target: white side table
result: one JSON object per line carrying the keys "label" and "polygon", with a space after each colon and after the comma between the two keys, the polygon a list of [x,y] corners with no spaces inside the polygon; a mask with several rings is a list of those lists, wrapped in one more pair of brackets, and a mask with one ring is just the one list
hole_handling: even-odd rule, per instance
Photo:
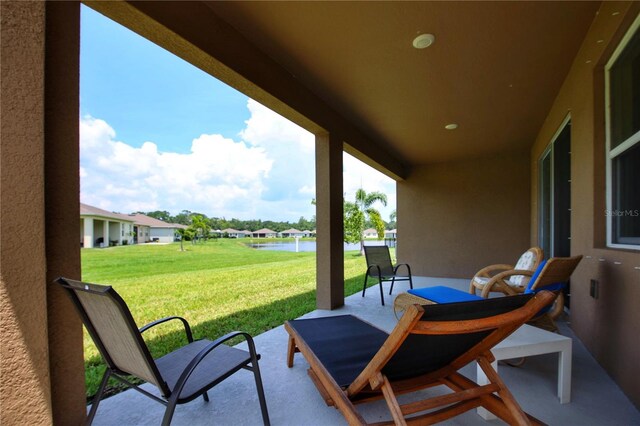
{"label": "white side table", "polygon": [[[496,361],[491,364],[497,372],[499,360],[510,359],[559,352],[558,366],[558,379],[557,392],[561,405],[570,402],[571,396],[572,342],[571,338],[527,325],[524,325],[510,336],[492,349]],[[477,369],[477,384],[484,385],[489,382],[478,364]],[[477,413],[486,420],[492,420],[497,417],[483,408],[478,408]]]}

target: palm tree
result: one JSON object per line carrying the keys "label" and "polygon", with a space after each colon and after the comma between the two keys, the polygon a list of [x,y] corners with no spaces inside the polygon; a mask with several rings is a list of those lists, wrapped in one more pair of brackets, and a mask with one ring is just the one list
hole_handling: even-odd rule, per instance
{"label": "palm tree", "polygon": [[355,206],[361,213],[365,220],[361,222],[361,229],[359,229],[360,243],[360,249],[361,255],[364,255],[364,238],[363,234],[364,228],[364,224],[367,220],[372,222],[378,233],[379,237],[384,236],[384,222],[379,211],[371,206],[378,202],[380,202],[383,206],[387,206],[387,198],[386,194],[376,191],[368,193],[363,189],[361,188],[356,191],[355,198]]}

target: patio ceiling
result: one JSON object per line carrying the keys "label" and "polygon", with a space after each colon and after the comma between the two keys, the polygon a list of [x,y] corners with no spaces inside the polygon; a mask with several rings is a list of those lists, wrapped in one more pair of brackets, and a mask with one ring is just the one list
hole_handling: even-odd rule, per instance
{"label": "patio ceiling", "polygon": [[[212,2],[206,4],[246,38],[375,142],[385,146],[408,164],[425,164],[480,156],[499,151],[525,149],[532,144],[567,73],[582,41],[599,8],[600,2]],[[412,40],[420,33],[432,33],[437,38],[431,47],[420,51],[412,47]],[[445,130],[445,125],[456,122],[460,127],[453,131]]]}

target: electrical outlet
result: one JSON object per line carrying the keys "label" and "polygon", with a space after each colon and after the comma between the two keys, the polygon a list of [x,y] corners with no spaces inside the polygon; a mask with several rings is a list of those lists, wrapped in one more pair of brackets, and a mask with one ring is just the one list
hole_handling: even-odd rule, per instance
{"label": "electrical outlet", "polygon": [[590,296],[595,299],[599,299],[599,283],[596,279],[591,279],[590,282]]}

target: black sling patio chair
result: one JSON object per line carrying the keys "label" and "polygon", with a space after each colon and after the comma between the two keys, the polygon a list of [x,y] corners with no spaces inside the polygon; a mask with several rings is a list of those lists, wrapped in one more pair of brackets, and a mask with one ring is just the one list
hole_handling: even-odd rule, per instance
{"label": "black sling patio chair", "polygon": [[[160,319],[138,329],[125,302],[112,287],[86,283],[60,277],[55,281],[65,289],[76,307],[84,324],[105,361],[107,367],[87,419],[87,425],[92,423],[109,378],[113,378],[166,406],[162,424],[169,426],[177,404],[187,403],[200,396],[209,401],[207,391],[241,369],[253,371],[264,425],[270,424],[258,363],[259,356],[256,352],[252,337],[247,333],[235,331],[213,341],[193,339],[190,326],[184,318],[173,316]],[[155,326],[171,320],[180,320],[184,326],[188,344],[154,361],[142,337],[142,333]],[[130,382],[125,376],[134,376],[156,386],[161,394],[160,398]],[[224,342],[240,335],[247,341],[249,352],[228,346]]]}
{"label": "black sling patio chair", "polygon": [[[490,350],[556,298],[551,292],[543,291],[535,295],[530,294],[468,302],[420,306],[411,304],[390,334],[354,316],[347,315],[287,321],[284,328],[289,334],[287,365],[292,368],[295,352],[301,352],[309,365],[309,375],[327,404],[338,409],[350,425],[363,425],[367,422],[355,405],[384,398],[392,419],[377,425],[431,424],[443,421],[477,407],[483,407],[511,425],[540,424],[538,420],[524,412],[491,364],[495,360]],[[457,371],[473,361],[477,361],[489,380],[487,385],[479,385]],[[414,398],[398,399],[398,395],[411,393],[438,385],[446,385],[453,393],[435,395],[431,393],[414,394]]]}
{"label": "black sling patio chair", "polygon": [[[393,265],[391,259],[388,246],[364,246],[365,255],[367,266],[363,288],[362,295],[364,298],[369,277],[377,278],[379,282],[381,302],[384,307],[384,299],[382,283],[386,281],[391,281],[389,294],[391,295],[396,281],[409,281],[410,288],[413,289],[411,270],[409,264],[401,264]],[[397,270],[403,265],[406,269],[406,275],[400,275]]]}

